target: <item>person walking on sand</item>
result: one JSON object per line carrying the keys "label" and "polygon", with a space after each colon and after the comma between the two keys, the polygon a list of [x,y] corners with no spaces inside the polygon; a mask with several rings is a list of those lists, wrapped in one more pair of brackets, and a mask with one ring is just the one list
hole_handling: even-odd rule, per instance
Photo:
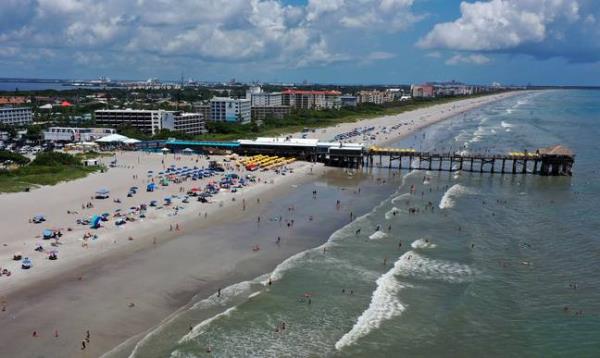
{"label": "person walking on sand", "polygon": [[84,340],[82,340],[81,345],[81,350],[85,350],[86,348],[86,341]]}

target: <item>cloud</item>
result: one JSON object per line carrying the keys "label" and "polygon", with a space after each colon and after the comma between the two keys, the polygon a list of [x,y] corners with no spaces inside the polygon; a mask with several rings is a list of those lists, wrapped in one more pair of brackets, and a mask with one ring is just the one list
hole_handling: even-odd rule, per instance
{"label": "cloud", "polygon": [[[179,0],[175,1],[153,0],[3,0],[3,9],[0,15],[0,47],[12,48],[51,49],[66,58],[71,58],[81,66],[91,66],[121,55],[142,63],[160,58],[186,58],[197,63],[257,63],[296,67],[325,65],[360,57],[358,48],[338,48],[350,39],[356,43],[380,32],[395,33],[403,30],[420,20],[420,16],[412,13],[413,0],[310,0],[305,5],[289,5],[280,0]],[[377,56],[385,58],[388,54],[373,48],[366,48]]]}
{"label": "cloud", "polygon": [[599,10],[593,0],[492,0],[490,1],[462,2],[460,6],[461,16],[454,21],[436,24],[431,31],[418,41],[417,46],[426,49],[447,49],[464,51],[525,53],[539,57],[563,56],[575,62],[585,57],[594,60],[600,59],[600,48],[597,41],[585,33],[598,33],[599,29],[594,16]]}
{"label": "cloud", "polygon": [[481,65],[489,63],[491,61],[490,58],[480,54],[476,54],[466,55],[457,54],[447,59],[445,63],[449,65],[470,64]]}

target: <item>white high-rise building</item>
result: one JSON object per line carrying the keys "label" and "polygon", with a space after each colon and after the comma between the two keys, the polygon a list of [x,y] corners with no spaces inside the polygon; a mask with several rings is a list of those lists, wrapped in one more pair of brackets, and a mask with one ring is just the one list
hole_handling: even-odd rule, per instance
{"label": "white high-rise building", "polygon": [[255,86],[246,91],[246,99],[251,100],[251,107],[277,107],[282,105],[282,92],[264,92],[261,87]]}
{"label": "white high-rise building", "polygon": [[33,116],[31,108],[27,107],[0,107],[0,124],[21,126],[30,124],[33,120]]}
{"label": "white high-rise building", "polygon": [[197,134],[205,132],[205,121],[201,113],[183,113],[179,111],[151,110],[113,109],[111,110],[99,110],[95,111],[95,120],[97,125],[105,126],[115,128],[122,126],[130,126],[142,132],[153,135],[163,129],[182,132],[190,134]]}
{"label": "white high-rise building", "polygon": [[225,97],[215,97],[210,100],[211,110],[211,120],[214,121],[237,122],[243,124],[251,122],[251,100],[247,99],[236,99]]}

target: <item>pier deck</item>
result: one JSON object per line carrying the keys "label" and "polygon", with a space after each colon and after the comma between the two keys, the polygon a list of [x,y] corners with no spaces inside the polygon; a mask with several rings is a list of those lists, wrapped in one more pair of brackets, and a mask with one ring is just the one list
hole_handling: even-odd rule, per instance
{"label": "pier deck", "polygon": [[530,174],[550,176],[572,175],[572,167],[574,163],[574,154],[568,149],[562,146],[556,146],[538,149],[534,152],[512,152],[505,154],[475,154],[419,152],[413,149],[387,148],[372,146],[362,156],[362,165],[368,167],[374,166],[403,169],[439,171],[461,171],[487,173],[516,174]]}

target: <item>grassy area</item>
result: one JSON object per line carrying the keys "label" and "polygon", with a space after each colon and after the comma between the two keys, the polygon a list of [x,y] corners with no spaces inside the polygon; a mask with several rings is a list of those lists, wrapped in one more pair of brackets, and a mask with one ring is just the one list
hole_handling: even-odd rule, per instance
{"label": "grassy area", "polygon": [[99,158],[104,157],[112,157],[116,154],[112,152],[101,152],[89,151],[91,152],[79,153],[75,154],[74,156],[80,160],[83,161],[83,160]]}
{"label": "grassy area", "polygon": [[0,192],[16,192],[23,191],[27,188],[34,188],[43,185],[54,185],[60,182],[73,180],[85,177],[89,174],[98,171],[102,167],[86,167],[81,164],[81,160],[69,154],[50,152],[48,153],[42,153],[30,164],[13,169],[0,172]]}

